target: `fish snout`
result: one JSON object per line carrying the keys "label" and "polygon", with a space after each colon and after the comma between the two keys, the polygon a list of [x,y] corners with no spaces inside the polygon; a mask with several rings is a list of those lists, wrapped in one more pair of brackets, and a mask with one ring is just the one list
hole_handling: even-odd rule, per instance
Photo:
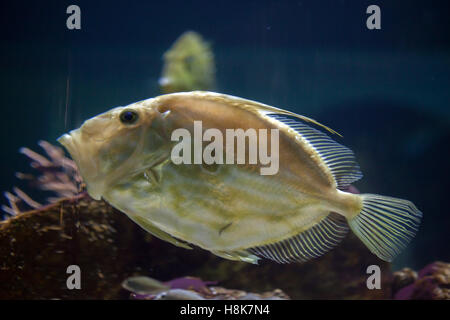
{"label": "fish snout", "polygon": [[56,140],[66,148],[72,158],[75,162],[86,185],[88,194],[95,200],[100,200],[103,193],[103,179],[100,179],[99,166],[89,147],[90,147],[89,143],[85,143],[88,141],[83,141],[82,138],[81,130],[77,129],[63,135]]}

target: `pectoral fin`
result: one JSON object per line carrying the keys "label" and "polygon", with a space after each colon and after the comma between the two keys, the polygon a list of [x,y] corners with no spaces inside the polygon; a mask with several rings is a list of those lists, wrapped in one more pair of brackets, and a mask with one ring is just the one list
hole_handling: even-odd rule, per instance
{"label": "pectoral fin", "polygon": [[149,168],[144,172],[144,176],[147,181],[153,186],[157,186],[161,183],[163,175],[163,169],[166,164],[170,162],[170,158],[167,158]]}
{"label": "pectoral fin", "polygon": [[303,232],[293,237],[274,243],[246,249],[251,253],[263,258],[269,259],[280,263],[305,262],[311,259],[319,257],[337,245],[346,235],[349,229],[345,220],[345,218],[335,213],[330,213],[317,224]]}

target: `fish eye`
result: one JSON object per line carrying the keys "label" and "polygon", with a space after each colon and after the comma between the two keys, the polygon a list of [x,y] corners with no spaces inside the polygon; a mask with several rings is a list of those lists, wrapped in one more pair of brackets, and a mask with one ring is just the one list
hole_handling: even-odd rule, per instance
{"label": "fish eye", "polygon": [[120,121],[125,124],[134,124],[138,119],[139,118],[138,113],[132,110],[124,110],[120,115]]}

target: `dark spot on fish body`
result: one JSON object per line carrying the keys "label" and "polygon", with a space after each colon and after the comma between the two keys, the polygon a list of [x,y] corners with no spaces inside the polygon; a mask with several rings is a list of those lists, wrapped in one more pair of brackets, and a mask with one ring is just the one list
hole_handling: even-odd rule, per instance
{"label": "dark spot on fish body", "polygon": [[234,222],[231,222],[227,224],[219,230],[219,236],[222,235],[223,232],[230,227],[233,223]]}

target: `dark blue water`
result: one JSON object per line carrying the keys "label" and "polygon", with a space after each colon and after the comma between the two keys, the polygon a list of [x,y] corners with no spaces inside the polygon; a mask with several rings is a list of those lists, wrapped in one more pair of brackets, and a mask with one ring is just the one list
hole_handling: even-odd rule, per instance
{"label": "dark blue water", "polygon": [[[169,1],[162,2],[130,1],[119,3],[105,1],[41,1],[32,3],[3,1],[0,10],[0,36],[1,42],[0,65],[2,164],[0,190],[9,190],[17,182],[13,172],[27,170],[28,162],[16,151],[23,146],[37,148],[37,140],[44,139],[56,144],[55,139],[63,133],[80,125],[83,120],[114,107],[151,97],[160,94],[157,82],[162,66],[162,55],[183,31],[192,30],[199,32],[211,43],[216,57],[218,91],[259,101],[312,117],[340,132],[345,137],[339,141],[354,150],[366,177],[355,185],[362,191],[390,195],[411,200],[424,212],[424,219],[418,235],[405,252],[395,262],[396,267],[409,266],[418,268],[433,260],[450,260],[449,239],[450,216],[447,201],[449,191],[450,171],[448,167],[450,136],[450,49],[448,7],[445,1],[397,1],[328,1],[317,3],[313,1]],[[371,4],[379,4],[382,13],[381,30],[367,30],[365,9]],[[82,15],[81,30],[67,30],[66,25],[66,7],[71,4],[80,5]]]}

